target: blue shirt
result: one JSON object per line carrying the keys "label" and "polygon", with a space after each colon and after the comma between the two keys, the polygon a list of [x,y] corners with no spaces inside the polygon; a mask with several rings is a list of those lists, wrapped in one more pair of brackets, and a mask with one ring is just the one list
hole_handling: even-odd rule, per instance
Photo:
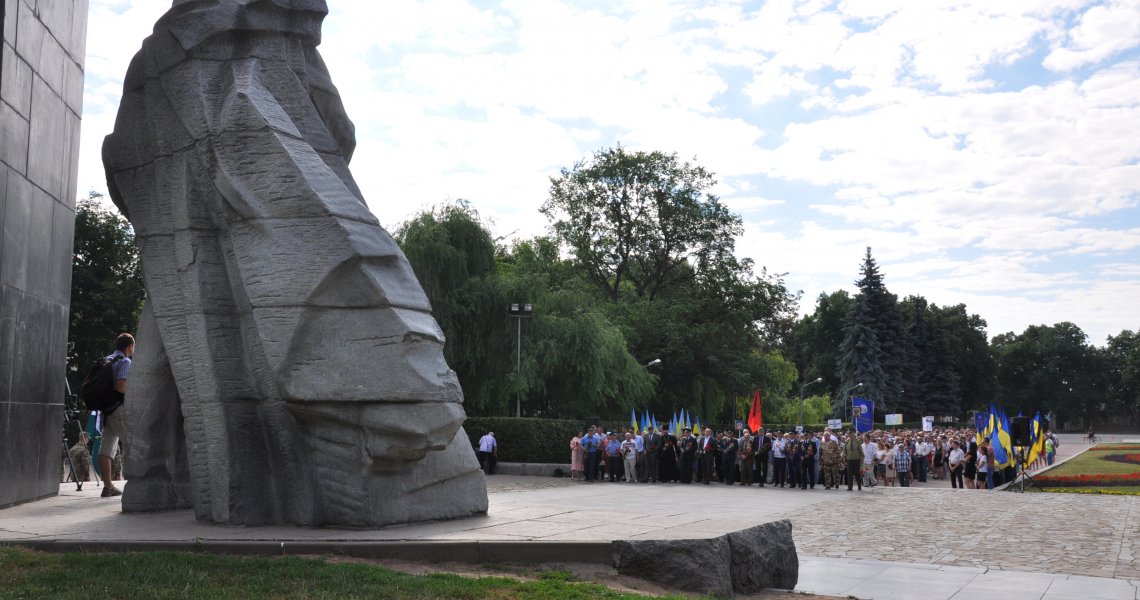
{"label": "blue shirt", "polygon": [[598,449],[598,440],[591,435],[587,435],[580,440],[580,443],[587,453],[596,453]]}
{"label": "blue shirt", "polygon": [[616,456],[620,455],[621,443],[616,440],[609,440],[606,446],[607,456]]}
{"label": "blue shirt", "polygon": [[115,381],[128,379],[130,369],[132,362],[131,358],[125,356],[124,352],[116,351],[111,355],[104,358],[107,360],[113,360],[117,357],[124,357],[118,361],[112,366]]}

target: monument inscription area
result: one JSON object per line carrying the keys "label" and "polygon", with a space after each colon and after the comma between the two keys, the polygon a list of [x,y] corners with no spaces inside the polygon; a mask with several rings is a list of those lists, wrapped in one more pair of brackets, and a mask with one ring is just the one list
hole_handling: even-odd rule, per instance
{"label": "monument inscription area", "polygon": [[323,0],[180,0],[160,19],[129,67],[114,132],[105,139],[103,156],[111,197],[135,227],[147,290],[126,406],[129,437],[123,510],[144,511],[193,506],[199,519],[236,524],[286,523],[367,527],[478,514],[487,511],[485,482],[463,430],[462,388],[443,358],[444,337],[405,256],[368,209],[347,165],[354,148],[354,130],[317,48],[327,8]]}

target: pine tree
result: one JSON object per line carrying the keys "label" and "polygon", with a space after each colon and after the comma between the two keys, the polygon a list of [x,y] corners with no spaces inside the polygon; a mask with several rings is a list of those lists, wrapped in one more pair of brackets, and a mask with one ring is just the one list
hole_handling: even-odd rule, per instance
{"label": "pine tree", "polygon": [[906,335],[904,330],[902,316],[898,309],[897,296],[889,292],[885,285],[883,276],[871,253],[871,248],[867,247],[864,261],[860,271],[862,277],[856,283],[860,291],[858,295],[865,297],[868,313],[867,324],[874,332],[880,348],[878,360],[883,376],[882,386],[878,392],[881,396],[882,404],[876,403],[876,409],[881,411],[896,410],[900,403],[904,387],[906,360]]}
{"label": "pine tree", "polygon": [[926,414],[948,415],[955,416],[961,413],[960,378],[954,369],[953,360],[946,327],[941,315],[935,313],[930,330],[931,335],[929,347],[926,357]]}
{"label": "pine tree", "polygon": [[[873,326],[873,318],[867,297],[861,294],[857,297],[848,316],[840,351],[838,375],[844,390],[850,389],[860,383],[864,385],[859,391],[860,396],[871,400],[875,403],[876,411],[882,411],[886,378],[880,362],[881,348]],[[846,411],[846,397],[840,397],[833,407],[833,413],[848,418]]]}

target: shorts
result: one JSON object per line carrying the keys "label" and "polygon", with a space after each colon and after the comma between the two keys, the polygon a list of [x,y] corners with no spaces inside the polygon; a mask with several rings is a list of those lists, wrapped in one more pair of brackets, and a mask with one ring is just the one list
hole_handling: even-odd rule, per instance
{"label": "shorts", "polygon": [[987,480],[987,472],[983,472],[979,471],[976,475],[976,480],[979,481],[983,481],[983,482]]}
{"label": "shorts", "polygon": [[120,439],[125,436],[125,405],[121,405],[116,411],[109,416],[105,417],[102,430],[102,438],[99,455],[114,459],[117,453]]}

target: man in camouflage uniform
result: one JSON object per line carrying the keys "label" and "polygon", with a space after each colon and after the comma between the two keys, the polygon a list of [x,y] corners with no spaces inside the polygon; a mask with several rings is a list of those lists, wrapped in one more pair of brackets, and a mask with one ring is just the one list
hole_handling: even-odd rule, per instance
{"label": "man in camouflage uniform", "polygon": [[834,435],[827,433],[823,441],[821,447],[821,465],[823,470],[825,487],[827,489],[838,488],[839,482],[839,472],[843,462],[843,451]]}

